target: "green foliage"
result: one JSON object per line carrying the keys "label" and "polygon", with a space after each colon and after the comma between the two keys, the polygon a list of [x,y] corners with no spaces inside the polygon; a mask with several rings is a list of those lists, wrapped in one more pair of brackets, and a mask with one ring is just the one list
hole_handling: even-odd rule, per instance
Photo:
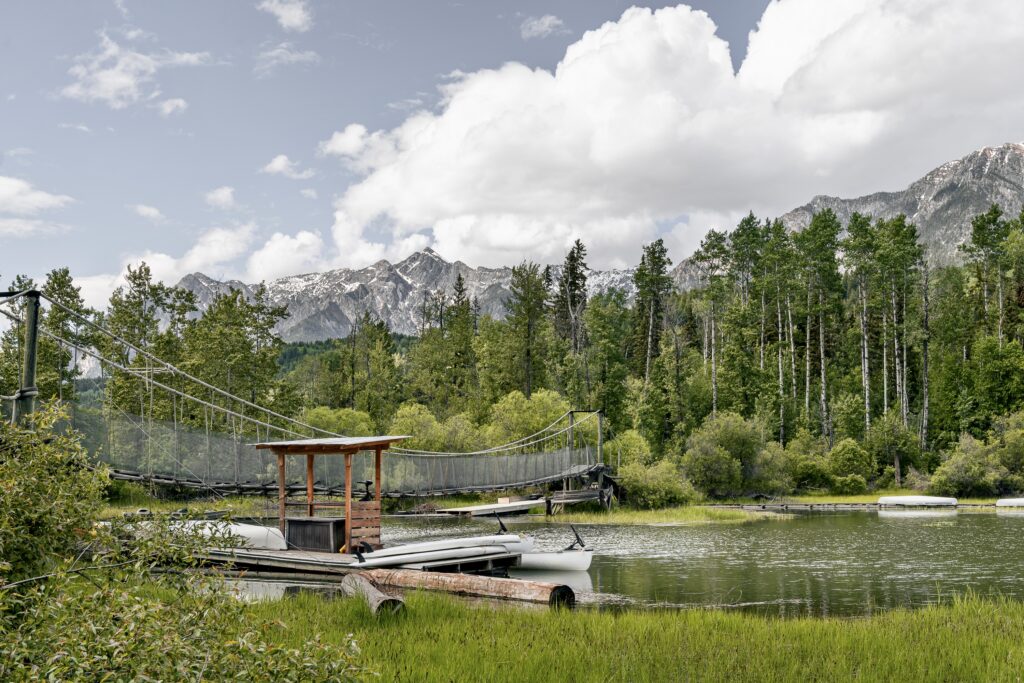
{"label": "green foliage", "polygon": [[645,438],[637,430],[626,430],[604,444],[605,459],[609,462],[617,464],[621,462],[623,467],[634,464],[646,466],[652,465],[653,461],[651,450]]}
{"label": "green foliage", "polygon": [[897,474],[901,475],[903,469],[917,464],[920,458],[920,447],[917,435],[902,425],[896,411],[890,411],[881,418],[873,422],[866,439],[864,445],[869,454],[874,458],[879,467],[892,464]]}
{"label": "green foliage", "polygon": [[769,442],[757,455],[747,486],[750,491],[766,494],[781,495],[793,492],[795,486],[794,479],[794,463],[789,453],[776,442]]}
{"label": "green foliage", "polygon": [[875,459],[864,449],[859,446],[853,439],[847,438],[836,444],[828,454],[827,458],[830,470],[837,477],[846,477],[856,475],[866,482],[874,478],[877,468]]}
{"label": "green foliage", "polygon": [[435,417],[425,406],[414,403],[404,403],[397,411],[387,432],[396,435],[408,435],[414,437],[402,443],[405,448],[428,451],[444,451],[444,435],[440,425]]}
{"label": "green foliage", "polygon": [[620,482],[626,494],[627,500],[631,506],[643,509],[652,509],[684,504],[692,502],[697,498],[697,494],[690,482],[685,479],[676,465],[668,460],[647,466],[639,462],[633,462],[622,467],[620,471]]}
{"label": "green foliage", "polygon": [[[723,412],[715,416],[710,416],[699,429],[692,433],[687,442],[687,447],[691,449],[705,444],[723,449],[729,456],[737,460],[741,465],[744,478],[748,478],[753,474],[757,457],[764,445],[764,441],[759,426],[751,420],[744,420],[740,415],[729,412]],[[704,448],[705,452],[710,452],[710,448]]]}
{"label": "green foliage", "polygon": [[863,476],[859,474],[851,474],[844,476],[835,476],[832,481],[832,492],[839,495],[857,495],[866,493],[868,489],[867,482]]}
{"label": "green foliage", "polygon": [[570,406],[557,392],[545,389],[536,391],[529,399],[520,391],[512,391],[495,403],[491,409],[490,423],[484,428],[484,436],[489,446],[497,446],[517,440],[540,431],[555,422],[569,410]]}
{"label": "green foliage", "polygon": [[347,408],[339,408],[333,409],[323,406],[308,409],[303,412],[301,419],[309,425],[331,432],[347,436],[368,436],[373,435],[374,431],[372,420],[367,413]]}
{"label": "green foliage", "polygon": [[1009,472],[1001,465],[992,445],[983,443],[968,435],[964,435],[954,449],[948,455],[932,476],[929,491],[937,495],[972,497],[990,496],[1008,492]]}
{"label": "green foliage", "polygon": [[740,461],[732,456],[725,449],[706,439],[700,439],[687,449],[682,459],[682,468],[685,474],[697,488],[713,497],[725,497],[739,493],[742,485],[742,474]]}

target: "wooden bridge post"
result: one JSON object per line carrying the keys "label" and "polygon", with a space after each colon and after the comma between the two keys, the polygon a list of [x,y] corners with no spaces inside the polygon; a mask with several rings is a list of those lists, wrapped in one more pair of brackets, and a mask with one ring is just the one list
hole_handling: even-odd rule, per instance
{"label": "wooden bridge post", "polygon": [[604,465],[603,452],[603,410],[597,410],[597,417],[598,426],[597,437],[597,462]]}
{"label": "wooden bridge post", "polygon": [[286,505],[286,497],[287,493],[286,482],[286,465],[284,451],[276,452],[278,464],[278,486],[279,528],[282,533],[285,533]]}
{"label": "wooden bridge post", "polygon": [[313,517],[315,512],[314,505],[314,461],[315,455],[309,452],[306,456],[306,486],[307,508],[307,516]]}

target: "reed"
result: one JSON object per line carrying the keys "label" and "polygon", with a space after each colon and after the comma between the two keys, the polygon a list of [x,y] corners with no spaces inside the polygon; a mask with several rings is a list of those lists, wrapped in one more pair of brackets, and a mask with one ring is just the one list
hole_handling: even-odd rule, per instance
{"label": "reed", "polygon": [[713,610],[655,611],[540,610],[467,603],[450,597],[416,593],[405,596],[409,608],[399,617],[374,618],[362,600],[330,600],[311,595],[250,606],[252,618],[271,624],[279,644],[294,647],[316,638],[340,645],[351,632],[362,651],[362,663],[381,674],[381,680],[456,681],[610,680],[615,681],[738,680],[763,681],[852,680],[950,681],[1017,680],[1024,667],[1024,604],[1004,599],[954,598],[941,605],[912,611],[897,610],[866,618],[775,618]]}
{"label": "reed", "polygon": [[653,510],[638,510],[621,507],[608,511],[569,511],[547,519],[551,522],[556,523],[627,525],[688,525],[711,524],[738,524],[767,519],[785,519],[787,515],[734,509],[726,509],[697,506],[680,506]]}

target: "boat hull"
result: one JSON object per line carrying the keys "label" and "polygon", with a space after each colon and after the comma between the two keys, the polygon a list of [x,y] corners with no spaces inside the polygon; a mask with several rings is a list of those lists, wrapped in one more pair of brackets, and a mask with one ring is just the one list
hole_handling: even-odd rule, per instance
{"label": "boat hull", "polygon": [[582,550],[569,550],[550,552],[524,553],[520,558],[519,569],[554,571],[586,571],[590,567],[593,556],[593,551],[588,549]]}
{"label": "boat hull", "polygon": [[901,506],[924,507],[954,507],[958,504],[956,498],[928,496],[907,495],[909,496],[883,496],[878,499],[878,504],[884,506]]}

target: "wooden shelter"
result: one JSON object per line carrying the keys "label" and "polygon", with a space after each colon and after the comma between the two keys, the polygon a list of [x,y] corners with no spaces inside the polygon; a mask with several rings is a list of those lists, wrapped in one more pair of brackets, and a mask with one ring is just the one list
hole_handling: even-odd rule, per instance
{"label": "wooden shelter", "polygon": [[[354,543],[367,543],[376,548],[381,545],[381,478],[383,453],[394,443],[411,437],[405,436],[371,436],[366,437],[333,437],[259,443],[254,446],[258,449],[270,449],[277,457],[278,471],[279,527],[286,534],[286,507],[291,504],[287,501],[286,462],[287,456],[305,456],[306,466],[306,503],[299,503],[305,510],[308,518],[314,518],[317,508],[344,508],[344,551],[351,551]],[[344,501],[316,501],[314,495],[314,463],[317,455],[326,456],[340,455],[344,457]],[[352,455],[365,451],[374,452],[374,498],[369,501],[353,500],[352,483]]]}

